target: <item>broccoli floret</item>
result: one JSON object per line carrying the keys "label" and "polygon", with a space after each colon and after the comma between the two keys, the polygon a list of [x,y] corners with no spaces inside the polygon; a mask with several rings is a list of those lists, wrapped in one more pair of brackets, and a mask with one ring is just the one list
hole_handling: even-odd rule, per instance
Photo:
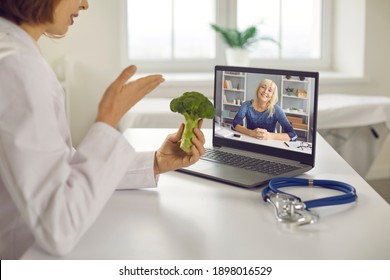
{"label": "broccoli floret", "polygon": [[215,114],[215,110],[213,105],[207,97],[202,94],[198,92],[184,92],[183,95],[174,99],[170,103],[170,110],[184,115],[186,121],[184,130],[181,141],[180,148],[188,154],[191,154],[192,141],[193,133],[193,129],[197,127],[199,119],[206,118],[210,119],[214,118]]}

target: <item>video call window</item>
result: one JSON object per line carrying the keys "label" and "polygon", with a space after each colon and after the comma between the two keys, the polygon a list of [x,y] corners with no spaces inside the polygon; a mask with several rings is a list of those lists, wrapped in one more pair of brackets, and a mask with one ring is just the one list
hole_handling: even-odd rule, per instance
{"label": "video call window", "polygon": [[[315,78],[311,77],[282,75],[275,75],[259,73],[250,73],[227,71],[217,71],[217,76],[215,97],[217,116],[215,119],[216,135],[222,137],[231,137],[231,139],[239,141],[246,141],[260,145],[273,146],[278,146],[282,148],[304,153],[312,153],[311,149],[313,138]],[[240,109],[244,110],[248,103],[257,98],[257,90],[262,81],[272,81],[276,87],[277,100],[274,107],[279,117],[284,115],[289,124],[282,121],[277,121],[275,127],[269,124],[268,129],[275,133],[284,133],[288,132],[291,137],[290,141],[282,141],[282,143],[278,143],[274,141],[266,141],[241,135],[235,131],[234,126],[237,121]],[[241,119],[242,126],[247,127],[256,125],[259,120],[251,120],[249,115]]]}

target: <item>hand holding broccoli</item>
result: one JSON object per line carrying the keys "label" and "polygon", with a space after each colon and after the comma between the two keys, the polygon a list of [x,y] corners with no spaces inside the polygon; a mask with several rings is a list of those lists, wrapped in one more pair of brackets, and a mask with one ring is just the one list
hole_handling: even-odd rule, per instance
{"label": "hand holding broccoli", "polygon": [[178,112],[184,116],[186,121],[184,131],[181,140],[180,148],[188,154],[192,153],[191,149],[192,145],[192,139],[194,135],[193,129],[198,127],[198,123],[199,119],[206,118],[210,119],[214,118],[215,114],[215,109],[213,105],[207,97],[202,94],[198,92],[186,92],[181,96],[172,100],[170,104],[170,108],[172,112]]}
{"label": "hand holding broccoli", "polygon": [[200,129],[203,120],[199,120],[199,127],[194,129],[194,136],[195,136],[192,140],[193,144],[192,149],[192,154],[190,155],[186,153],[180,148],[179,143],[183,133],[184,129],[184,124],[182,123],[176,133],[172,134],[167,137],[162,145],[155,154],[154,173],[156,175],[181,168],[190,166],[191,165],[198,161],[201,156],[205,153],[204,142],[205,144],[205,139],[204,135]]}

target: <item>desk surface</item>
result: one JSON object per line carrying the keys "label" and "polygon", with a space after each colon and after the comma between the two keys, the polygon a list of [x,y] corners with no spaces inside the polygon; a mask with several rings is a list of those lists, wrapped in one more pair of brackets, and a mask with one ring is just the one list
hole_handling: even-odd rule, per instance
{"label": "desk surface", "polygon": [[[216,124],[215,130],[216,128],[216,135],[223,138],[228,138],[237,141],[245,142],[260,145],[272,147],[277,147],[275,148],[286,150],[303,153],[310,154],[312,153],[311,143],[302,141],[288,142],[277,140],[260,140],[255,138],[233,130],[230,128],[220,126]],[[301,148],[303,146],[308,146],[305,149]],[[234,135],[239,136],[239,138],[235,137]]]}
{"label": "desk surface", "polygon": [[[97,220],[84,236],[74,250],[65,258],[70,259],[386,259],[390,259],[390,207],[322,138],[318,136],[317,164],[315,168],[301,177],[340,180],[356,186],[359,198],[357,203],[349,205],[322,207],[315,210],[321,217],[317,224],[293,228],[278,223],[270,206],[263,202],[260,195],[261,189],[251,190],[239,188],[177,172],[171,172],[161,175],[158,189],[116,191]],[[147,150],[158,147],[167,134],[173,130],[164,129],[130,129],[124,134],[138,150]],[[301,188],[295,192],[305,200],[330,195],[330,190]],[[24,255],[23,259],[54,259],[35,245]],[[210,130],[204,132],[210,140]]]}

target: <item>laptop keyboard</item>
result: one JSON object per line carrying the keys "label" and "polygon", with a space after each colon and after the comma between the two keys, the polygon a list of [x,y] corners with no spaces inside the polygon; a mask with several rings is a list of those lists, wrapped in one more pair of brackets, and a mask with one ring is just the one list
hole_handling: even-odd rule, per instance
{"label": "laptop keyboard", "polygon": [[203,159],[228,165],[249,170],[269,174],[274,175],[278,175],[292,171],[302,167],[269,161],[267,160],[254,158],[246,156],[240,155],[218,150],[206,148],[206,151],[202,158]]}

